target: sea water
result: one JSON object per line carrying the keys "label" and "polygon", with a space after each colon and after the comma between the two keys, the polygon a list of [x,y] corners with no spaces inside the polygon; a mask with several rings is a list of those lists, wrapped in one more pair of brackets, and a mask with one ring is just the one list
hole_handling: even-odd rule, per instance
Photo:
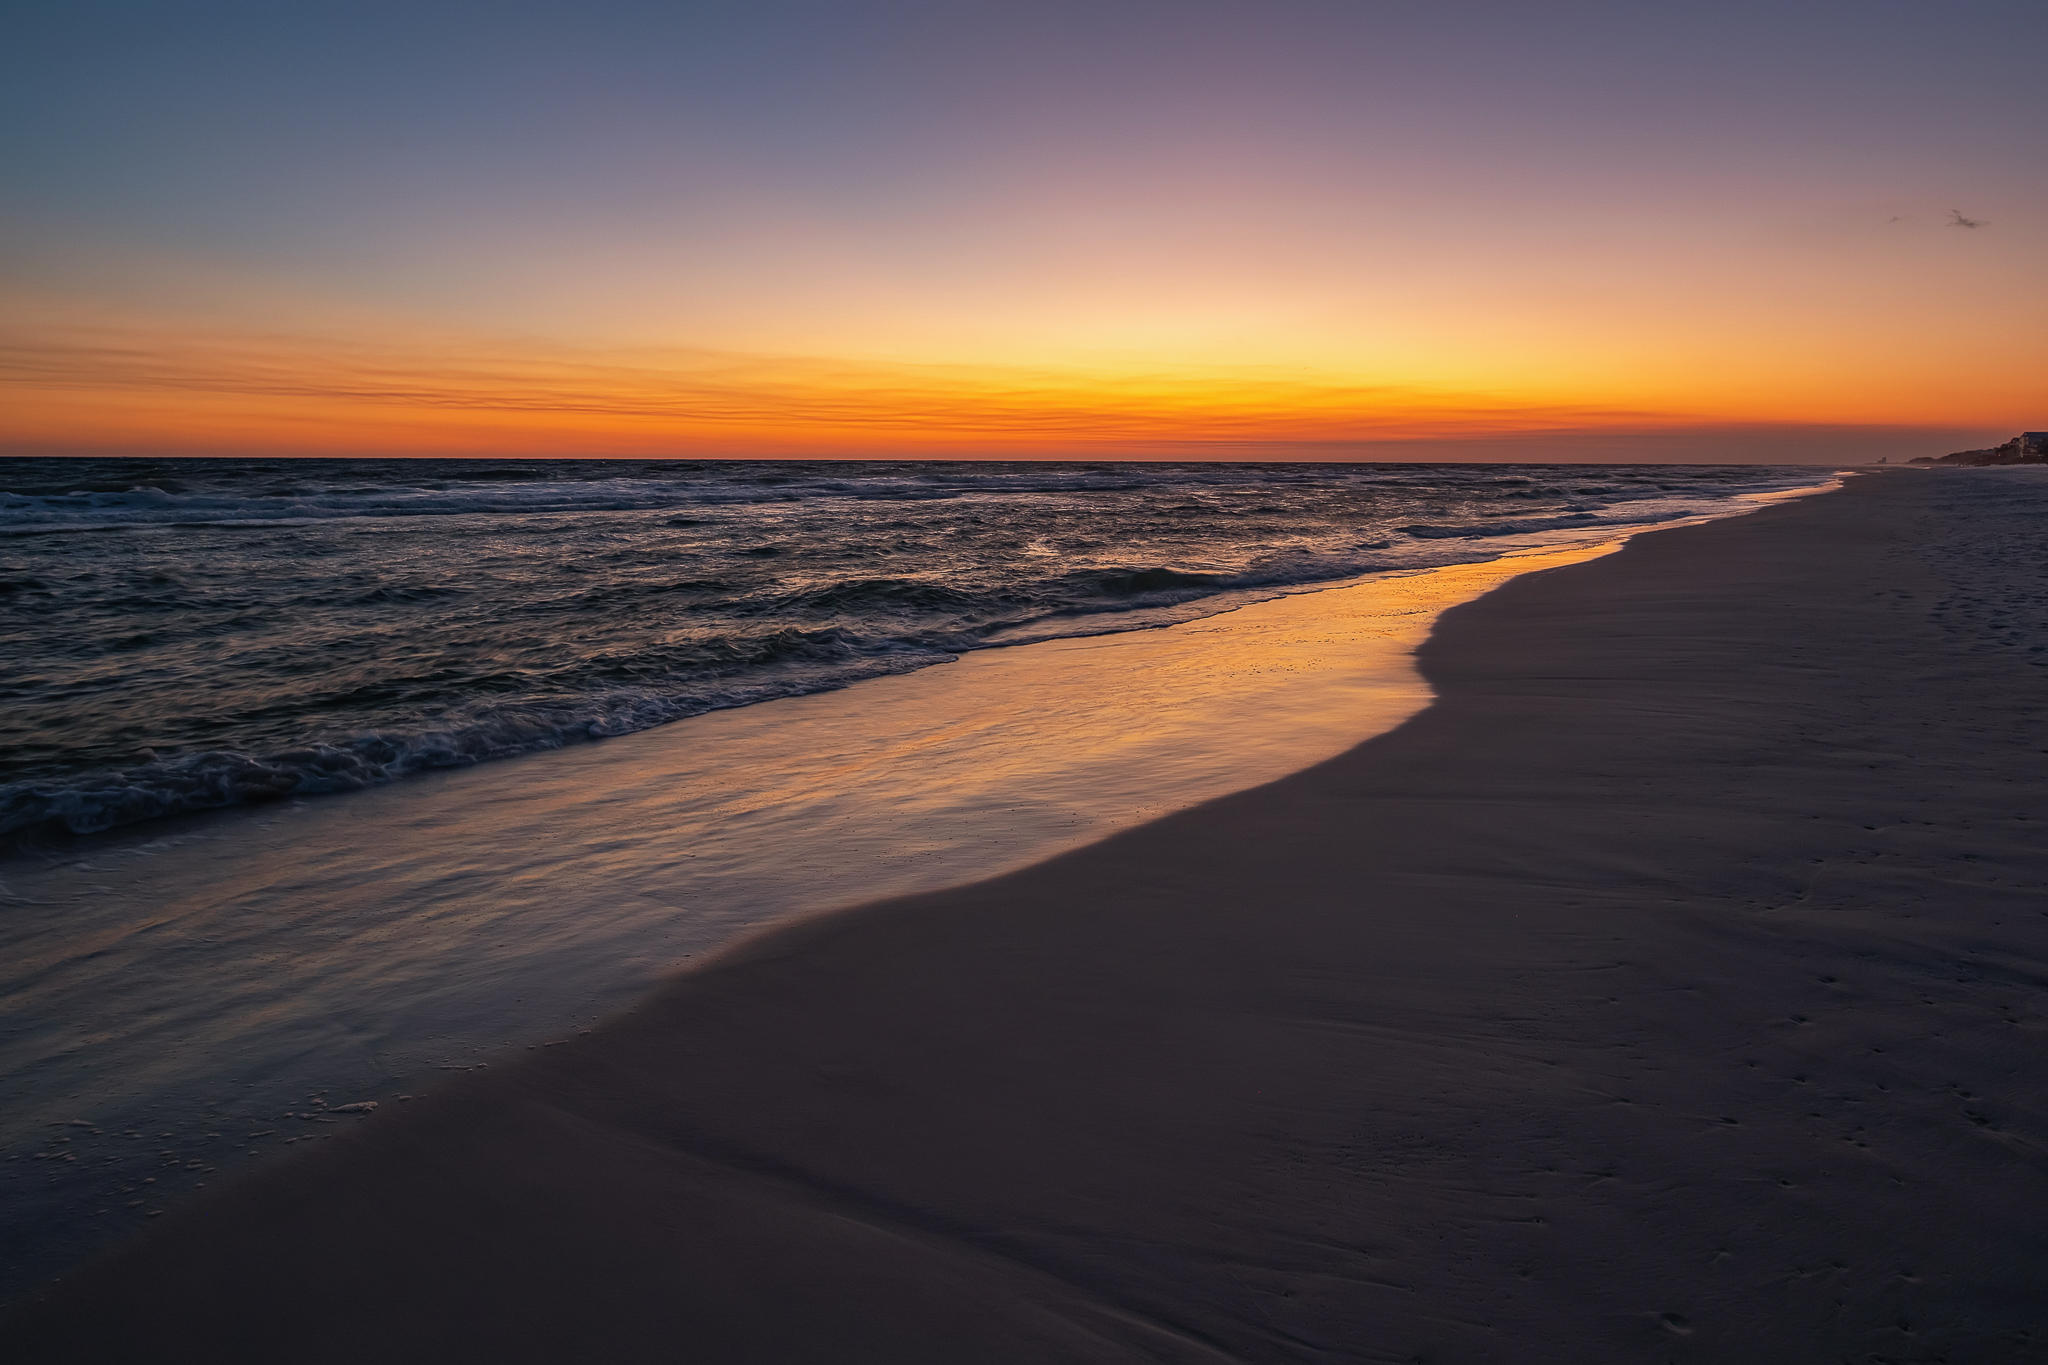
{"label": "sea water", "polygon": [[994,644],[1164,625],[1276,593],[1382,571],[1487,560],[1514,539],[1548,530],[1647,525],[1699,513],[1738,495],[1811,481],[1813,472],[1759,467],[617,462],[454,460],[28,460],[0,460],[0,843],[84,833],[200,810],[378,785],[419,773],[628,734],[677,719],[924,667]]}

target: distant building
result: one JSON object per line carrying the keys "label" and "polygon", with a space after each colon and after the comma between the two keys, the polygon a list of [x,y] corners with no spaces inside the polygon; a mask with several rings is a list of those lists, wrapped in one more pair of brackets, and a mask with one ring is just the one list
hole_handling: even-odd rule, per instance
{"label": "distant building", "polygon": [[1941,457],[1919,457],[1910,462],[1916,464],[1939,464],[1981,466],[2048,463],[2048,431],[2026,431],[1995,447],[1957,452]]}

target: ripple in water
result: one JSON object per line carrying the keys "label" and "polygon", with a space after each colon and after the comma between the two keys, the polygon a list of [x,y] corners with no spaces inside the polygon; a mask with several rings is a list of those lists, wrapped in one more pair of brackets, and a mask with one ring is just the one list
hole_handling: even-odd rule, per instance
{"label": "ripple in water", "polygon": [[638,731],[675,719],[927,666],[991,644],[1168,624],[1283,591],[1370,573],[1486,559],[1541,531],[1652,523],[1708,510],[1733,496],[1813,482],[1813,471],[1754,467],[800,463],[294,460],[0,460],[0,783],[0,840],[86,833],[180,812],[373,785],[406,775]]}

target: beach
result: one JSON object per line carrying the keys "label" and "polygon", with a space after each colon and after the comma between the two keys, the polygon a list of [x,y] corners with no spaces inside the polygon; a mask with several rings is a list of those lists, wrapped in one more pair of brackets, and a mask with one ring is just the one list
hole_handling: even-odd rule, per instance
{"label": "beach", "polygon": [[1749,515],[1637,536],[1620,552],[1518,577],[1441,617],[1418,658],[1435,700],[1401,725],[1323,763],[990,879],[798,921],[731,946],[612,1021],[381,1110],[339,1139],[217,1190],[0,1322],[21,1360],[686,1359],[749,1361],[2014,1360],[2048,1357],[2039,1288],[2048,1253],[2048,1080],[2038,1063],[2048,922],[2040,832],[2048,602],[2037,577],[2048,482],[2031,470],[1885,474]]}
{"label": "beach", "polygon": [[[8,644],[22,661],[0,745],[14,783],[0,781],[0,1120],[0,1306],[75,1268],[224,1180],[504,1055],[569,1037],[634,1003],[675,970],[777,921],[983,880],[1335,756],[1428,703],[1413,655],[1440,613],[1519,574],[1614,551],[1632,530],[1733,513],[1836,482],[1819,469],[1454,467],[787,465],[116,461],[10,466],[0,537],[27,595]],[[85,827],[7,845],[6,818],[59,810]]]}
{"label": "beach", "polygon": [[568,1037],[627,1007],[691,961],[782,920],[983,879],[1314,764],[1398,724],[1430,699],[1412,658],[1439,613],[1519,574],[1614,551],[1611,529],[1474,563],[1368,577],[1345,586],[1254,601],[1175,625],[973,651],[948,665],[865,680],[852,687],[708,713],[608,741],[413,778],[360,793],[207,814],[110,833],[0,867],[0,1300],[18,1298],[250,1166],[363,1121],[368,1105],[388,1105],[512,1052]]}

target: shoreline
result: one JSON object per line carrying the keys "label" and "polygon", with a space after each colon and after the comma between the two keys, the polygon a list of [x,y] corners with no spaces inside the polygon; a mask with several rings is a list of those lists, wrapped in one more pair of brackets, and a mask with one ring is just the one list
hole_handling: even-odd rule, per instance
{"label": "shoreline", "polygon": [[972,652],[944,670],[922,669],[830,692],[715,713],[608,742],[454,771],[351,796],[196,817],[174,832],[118,831],[69,859],[10,867],[0,885],[10,912],[0,938],[0,1190],[13,1228],[0,1242],[0,1303],[68,1270],[210,1187],[362,1120],[364,1103],[410,1099],[446,1078],[573,1035],[630,1006],[688,962],[771,925],[876,899],[985,880],[1183,807],[1296,772],[1397,724],[1430,698],[1411,658],[1437,612],[1526,571],[1611,552],[1623,539],[1559,535],[1490,558],[1265,599],[1177,625]]}
{"label": "shoreline", "polygon": [[[800,495],[748,487],[744,478],[724,491],[688,479],[664,486],[664,499],[650,505],[646,485],[541,481],[544,527],[521,515],[521,499],[488,480],[492,492],[436,490],[424,510],[410,501],[422,491],[401,484],[380,495],[371,489],[305,491],[312,503],[262,507],[277,490],[229,486],[198,498],[207,510],[278,513],[296,508],[307,516],[192,520],[191,491],[157,491],[138,505],[94,509],[114,522],[73,524],[73,531],[119,530],[123,549],[97,547],[116,568],[132,552],[173,580],[191,567],[164,538],[200,535],[207,549],[192,552],[232,560],[245,549],[204,538],[221,528],[312,527],[327,555],[371,554],[376,539],[475,516],[509,516],[519,528],[548,538],[549,552],[577,556],[588,550],[572,527],[587,522],[647,538],[655,561],[690,563],[701,576],[647,583],[613,565],[571,562],[600,581],[588,589],[587,611],[563,616],[560,611],[510,642],[499,640],[511,604],[488,593],[456,610],[482,614],[466,628],[516,651],[561,633],[646,630],[648,624],[618,602],[680,592],[683,637],[699,652],[737,649],[738,665],[661,673],[659,685],[613,672],[607,685],[566,682],[482,706],[491,693],[465,694],[460,658],[443,661],[452,675],[437,704],[370,708],[349,724],[345,714],[327,716],[308,730],[275,724],[236,736],[237,726],[198,724],[172,701],[164,713],[162,743],[136,750],[97,734],[93,711],[72,712],[32,690],[20,700],[31,726],[17,738],[87,736],[82,747],[59,743],[74,761],[0,783],[0,848],[61,853],[74,838],[125,829],[148,834],[187,816],[375,789],[443,772],[616,739],[702,714],[830,691],[1010,644],[1156,628],[1299,592],[1339,587],[1387,574],[1498,558],[1502,547],[1609,537],[1725,510],[1743,496],[1811,481],[1785,468],[1738,474],[1727,468],[1690,472],[1676,482],[1621,470],[1612,486],[1582,479],[1545,487],[1525,505],[1517,501],[1536,481],[1518,478],[1471,504],[1452,496],[1450,507],[1404,493],[1397,478],[1381,492],[1386,506],[1337,533],[1346,516],[1310,520],[1320,529],[1289,549],[1268,524],[1240,529],[1244,554],[1229,549],[1233,529],[1204,501],[1212,543],[1149,542],[1138,556],[1099,553],[1119,538],[1084,540],[1065,570],[1032,517],[1102,477],[1073,473],[1063,490],[1056,481],[1021,493],[1019,533],[1030,537],[1012,571],[1020,594],[992,593],[976,577],[991,567],[968,554],[957,562],[912,541],[891,545],[878,563],[865,551],[848,559],[848,544],[817,521],[819,511],[853,500],[859,484],[831,482]],[[431,574],[419,581],[394,578],[367,596],[345,600],[345,619],[313,613],[301,624],[309,636],[373,637],[408,618],[360,617],[359,609],[383,599],[394,611],[412,611],[412,631],[431,638],[437,627],[418,616],[425,602],[464,603],[466,588]],[[131,660],[140,669],[160,669],[169,694],[217,691],[260,714],[304,684],[280,657],[273,670],[192,678],[178,657]],[[814,539],[825,577],[813,581],[804,570],[789,581],[803,586],[793,597],[775,571],[756,567],[786,548],[776,538]],[[75,522],[81,511],[69,494],[17,498],[29,525],[10,528],[33,539],[39,514],[56,526]],[[781,517],[703,516],[719,509],[777,507],[793,496],[810,509],[809,525],[783,526]],[[936,493],[916,506],[951,506],[965,485],[884,486],[878,505],[900,506],[900,494]],[[1206,498],[1247,490],[1241,469],[1181,492]],[[1114,477],[1095,491],[1111,498],[1159,496],[1163,487]],[[319,674],[288,626],[271,642],[300,667]],[[641,639],[651,668],[675,640]],[[318,596],[318,582],[300,582],[290,564],[265,565]],[[1299,480],[1278,480],[1267,491],[1299,499]],[[1355,503],[1361,487],[1339,482],[1327,490]],[[118,689],[102,701],[111,709],[137,703]],[[820,594],[833,605],[822,615],[801,604]],[[378,528],[367,549],[350,529]],[[71,631],[91,635],[91,618],[70,621]],[[181,632],[176,616],[159,624],[173,639]],[[565,532],[547,513],[570,512]],[[965,512],[964,535],[984,520]],[[715,531],[678,532],[677,527],[718,527]],[[613,638],[609,652],[635,648]]]}
{"label": "shoreline", "polygon": [[736,946],[598,1032],[371,1121],[355,1139],[227,1190],[13,1316],[36,1359],[70,1359],[145,1341],[170,1358],[253,1359],[287,1336],[318,1360],[356,1354],[651,1357],[683,1348],[717,1360],[1493,1358],[1802,1360],[1844,1351],[2022,1355],[2040,1345],[2025,1289],[2040,1265],[2044,1097],[2022,1051],[2043,1020],[2026,967],[2044,956],[2032,811],[2040,656],[2006,646],[2042,623],[1991,610],[2039,551],[2023,516],[1970,568],[1983,605],[1932,559],[2013,509],[1942,504],[1961,484],[1894,475],[1756,514],[1632,539],[1619,556],[1519,579],[1440,618],[1419,659],[1438,699],[1405,725],[1304,772],[1187,810],[996,879],[783,926]]}

